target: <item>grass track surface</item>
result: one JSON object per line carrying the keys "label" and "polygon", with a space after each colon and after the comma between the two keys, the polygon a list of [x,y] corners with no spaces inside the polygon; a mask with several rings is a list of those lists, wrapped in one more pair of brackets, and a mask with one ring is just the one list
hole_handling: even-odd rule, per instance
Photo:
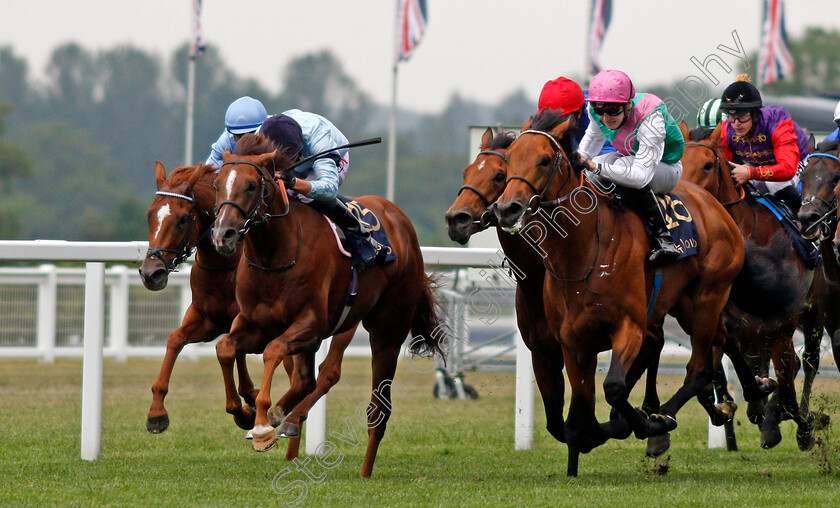
{"label": "grass track surface", "polygon": [[[370,368],[367,359],[347,359],[342,379],[328,396],[328,440],[336,445],[333,470],[308,463],[313,480],[284,460],[285,441],[267,453],[256,454],[225,411],[220,370],[214,359],[180,362],[176,367],[166,405],[173,423],[165,433],[151,436],[144,427],[151,396],[150,388],[161,362],[157,359],[133,359],[124,364],[106,360],[104,371],[102,455],[93,463],[80,460],[81,361],[64,359],[48,366],[32,360],[0,360],[0,479],[0,499],[3,506],[286,506],[306,490],[301,506],[758,506],[836,506],[840,497],[840,456],[837,452],[837,432],[827,434],[827,461],[834,471],[826,474],[817,455],[797,450],[792,422],[783,422],[784,441],[774,450],[760,450],[758,429],[747,422],[743,405],[736,414],[739,452],[706,449],[707,420],[695,400],[680,415],[668,461],[643,458],[644,443],[636,440],[612,441],[581,458],[580,478],[565,477],[566,449],[544,431],[544,415],[538,399],[534,449],[515,453],[513,449],[514,376],[502,373],[467,373],[467,382],[477,388],[482,398],[472,401],[442,401],[431,398],[433,376],[417,374],[402,361],[394,383],[406,392],[406,398],[398,398],[370,480],[358,478],[368,435],[355,419],[356,406],[369,399]],[[823,379],[817,381],[815,406],[836,406],[840,398],[840,382]],[[357,446],[329,437],[332,430],[347,434],[347,417],[361,441]],[[660,384],[662,395],[672,395],[679,380],[665,377]],[[275,400],[287,386],[278,369],[273,395]],[[605,420],[607,408],[599,387],[598,417]],[[258,380],[263,365],[255,360],[249,366]]]}

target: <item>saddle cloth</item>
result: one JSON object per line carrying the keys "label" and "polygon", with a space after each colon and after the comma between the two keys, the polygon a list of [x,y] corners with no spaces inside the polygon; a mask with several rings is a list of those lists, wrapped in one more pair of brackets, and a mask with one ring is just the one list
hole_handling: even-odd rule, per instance
{"label": "saddle cloth", "polygon": [[681,255],[676,259],[682,259],[699,253],[699,235],[696,225],[691,216],[690,212],[676,194],[669,193],[662,196],[657,196],[660,208],[664,213],[668,229],[677,248],[681,251]]}

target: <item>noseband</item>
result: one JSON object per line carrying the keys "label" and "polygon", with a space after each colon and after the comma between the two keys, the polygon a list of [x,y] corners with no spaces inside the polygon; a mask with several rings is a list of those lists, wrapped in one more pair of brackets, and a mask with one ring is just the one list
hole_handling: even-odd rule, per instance
{"label": "noseband", "polygon": [[[177,193],[165,191],[158,191],[155,195],[172,197],[188,201],[191,205],[189,217],[189,227],[177,249],[173,249],[150,246],[147,251],[146,259],[157,259],[161,261],[168,273],[174,271],[176,267],[190,257],[196,248],[189,248],[190,233],[196,222],[194,197],[192,197]],[[171,263],[167,263],[166,259],[163,256],[164,253],[174,254]]]}
{"label": "noseband", "polygon": [[557,140],[550,134],[546,132],[538,130],[525,130],[520,133],[520,137],[525,134],[538,134],[547,137],[551,142],[555,149],[555,160],[550,174],[543,189],[539,190],[534,184],[523,176],[515,175],[511,176],[507,179],[506,184],[513,180],[520,180],[527,184],[532,190],[534,194],[530,200],[525,212],[531,215],[536,214],[540,207],[545,204],[552,203],[557,200],[550,202],[542,201],[551,184],[556,174],[562,175],[562,165],[565,160],[562,148]]}
{"label": "noseband", "polygon": [[[232,206],[241,212],[247,218],[238,233],[241,237],[247,234],[252,226],[264,223],[273,217],[278,217],[286,215],[289,211],[289,205],[284,213],[277,215],[272,215],[268,213],[269,207],[273,201],[276,192],[272,193],[272,186],[267,183],[271,178],[265,174],[265,168],[246,160],[231,160],[223,163],[223,166],[228,165],[241,164],[250,165],[256,169],[260,177],[260,200],[256,203],[251,211],[247,212],[241,204],[231,200],[227,200],[223,201],[216,206],[214,213],[217,217],[223,206],[228,205]],[[265,209],[264,213],[260,217],[256,217],[261,206]]]}

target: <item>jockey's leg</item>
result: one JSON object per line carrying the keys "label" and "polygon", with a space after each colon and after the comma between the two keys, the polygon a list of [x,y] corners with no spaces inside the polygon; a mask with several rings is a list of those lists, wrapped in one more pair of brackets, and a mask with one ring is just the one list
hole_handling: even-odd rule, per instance
{"label": "jockey's leg", "polygon": [[785,185],[784,187],[774,192],[774,196],[784,202],[793,213],[794,217],[798,214],[801,204],[801,198],[794,185]]}
{"label": "jockey's leg", "polygon": [[309,204],[318,211],[325,215],[337,225],[341,229],[356,235],[370,243],[372,250],[372,254],[367,255],[363,263],[368,266],[374,262],[377,256],[382,250],[382,246],[372,236],[370,232],[355,214],[354,215],[344,202],[337,198],[329,201],[320,201],[316,200]]}
{"label": "jockey's leg", "polygon": [[657,198],[648,185],[640,189],[635,189],[624,187],[618,187],[618,192],[639,215],[646,224],[652,245],[652,250],[647,259],[652,263],[663,263],[676,259],[681,253],[674,243],[668,228],[664,214],[660,208]]}

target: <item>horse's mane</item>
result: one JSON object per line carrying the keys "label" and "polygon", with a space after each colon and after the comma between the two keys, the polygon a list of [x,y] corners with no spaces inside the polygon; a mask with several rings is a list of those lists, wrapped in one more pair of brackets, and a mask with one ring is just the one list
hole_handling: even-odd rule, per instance
{"label": "horse's mane", "polygon": [[544,109],[533,117],[531,129],[545,132],[549,132],[556,127],[567,120],[572,119],[569,128],[559,141],[561,146],[568,157],[573,153],[571,142],[572,136],[578,132],[579,124],[574,119],[573,113],[565,114],[561,114],[558,110]]}
{"label": "horse's mane", "polygon": [[[189,166],[179,167],[172,171],[168,179],[170,186],[175,187],[184,183],[191,178],[194,170],[202,171],[203,174],[212,174],[203,169],[207,167],[207,165],[201,162],[197,167]],[[203,177],[199,179],[199,183],[204,179]]]}
{"label": "horse's mane", "polygon": [[820,152],[827,152],[837,150],[840,145],[840,139],[835,139],[833,140],[825,140],[819,143],[816,148]]}
{"label": "horse's mane", "polygon": [[690,137],[691,141],[698,142],[707,139],[711,136],[714,131],[714,129],[707,127],[700,126],[690,131]]}
{"label": "horse's mane", "polygon": [[234,154],[239,155],[260,155],[277,150],[277,153],[274,159],[275,167],[277,171],[284,170],[290,166],[293,162],[291,158],[287,155],[287,149],[279,147],[270,139],[260,134],[253,134],[249,133],[244,135],[237,141]]}
{"label": "horse's mane", "polygon": [[516,138],[516,133],[511,131],[503,131],[496,135],[490,142],[487,148],[491,150],[501,149],[505,149],[509,147]]}

